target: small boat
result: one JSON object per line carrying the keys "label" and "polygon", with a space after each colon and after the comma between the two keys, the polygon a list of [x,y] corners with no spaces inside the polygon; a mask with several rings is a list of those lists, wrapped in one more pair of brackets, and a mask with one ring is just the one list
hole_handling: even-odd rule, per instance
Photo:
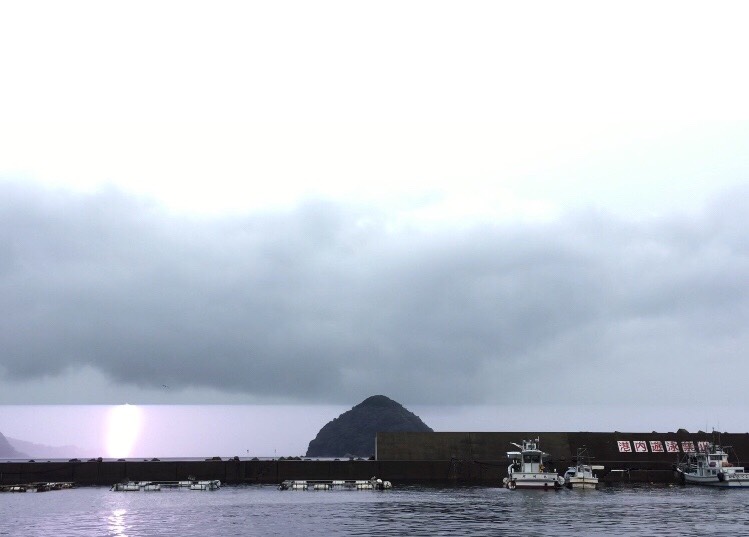
{"label": "small boat", "polygon": [[564,475],[564,483],[567,488],[574,489],[593,489],[597,488],[598,482],[598,477],[592,472],[595,470],[601,470],[605,467],[598,465],[590,465],[587,448],[578,448],[575,461],[576,465],[568,468]]}
{"label": "small boat", "polygon": [[374,490],[388,490],[392,488],[392,483],[389,481],[380,479],[373,476],[370,481]]}
{"label": "small boat", "polygon": [[718,444],[706,443],[701,451],[688,453],[684,461],[676,465],[675,470],[677,476],[681,482],[687,484],[720,487],[749,487],[749,473],[745,472],[744,467],[735,466],[729,462],[729,455],[725,449]]}
{"label": "small boat", "polygon": [[523,440],[522,445],[511,443],[521,451],[506,452],[508,457],[512,462],[508,467],[508,476],[502,481],[507,489],[525,488],[560,489],[564,484],[564,479],[558,475],[555,469],[548,468],[545,464],[551,456],[540,450],[539,446],[540,438],[533,440]]}

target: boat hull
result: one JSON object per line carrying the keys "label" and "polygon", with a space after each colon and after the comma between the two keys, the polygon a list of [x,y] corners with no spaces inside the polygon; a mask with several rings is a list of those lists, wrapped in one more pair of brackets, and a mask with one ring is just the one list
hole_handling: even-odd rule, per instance
{"label": "boat hull", "polygon": [[708,486],[712,487],[729,488],[749,487],[749,473],[727,473],[720,476],[701,476],[690,474],[680,469],[676,471],[683,483],[690,485]]}
{"label": "boat hull", "polygon": [[561,479],[557,474],[549,473],[538,473],[534,474],[526,473],[512,473],[506,482],[506,487],[510,489],[560,489],[563,483]]}
{"label": "boat hull", "polygon": [[570,477],[565,483],[565,487],[572,489],[596,489],[598,485],[598,478],[592,477]]}

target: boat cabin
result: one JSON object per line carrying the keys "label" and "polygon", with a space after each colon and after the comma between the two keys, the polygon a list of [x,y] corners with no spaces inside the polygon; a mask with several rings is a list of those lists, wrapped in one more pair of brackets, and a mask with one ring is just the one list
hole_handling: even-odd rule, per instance
{"label": "boat cabin", "polygon": [[545,471],[544,466],[544,462],[550,455],[538,449],[538,439],[536,440],[523,440],[521,445],[512,443],[522,451],[507,452],[508,458],[513,461],[512,466],[514,471],[526,473],[541,473]]}
{"label": "boat cabin", "polygon": [[710,444],[705,451],[688,454],[687,463],[688,472],[694,475],[707,477],[710,476],[716,476],[727,471],[726,469],[730,468],[729,472],[743,472],[743,468],[736,468],[728,460],[728,454],[718,446]]}

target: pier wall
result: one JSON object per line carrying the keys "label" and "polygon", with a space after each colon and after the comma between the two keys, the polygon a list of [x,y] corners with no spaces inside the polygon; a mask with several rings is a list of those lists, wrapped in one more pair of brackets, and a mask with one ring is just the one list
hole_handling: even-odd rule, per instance
{"label": "pier wall", "polygon": [[214,461],[178,461],[118,462],[106,461],[98,462],[0,462],[0,485],[22,484],[42,482],[72,482],[82,486],[91,485],[108,486],[124,480],[141,481],[173,481],[186,480],[191,476],[201,480],[218,479],[227,484],[278,484],[285,480],[297,479],[314,480],[367,480],[374,476],[384,478],[399,484],[411,483],[440,484],[448,482],[498,484],[506,471],[504,461],[488,467],[485,463],[457,465],[450,461],[305,460],[263,461],[234,460]]}
{"label": "pier wall", "polygon": [[[171,481],[186,480],[191,476],[201,480],[218,479],[227,484],[277,484],[286,479],[324,480],[343,479],[368,479],[374,476],[389,480],[396,484],[474,484],[499,486],[509,463],[505,453],[516,449],[510,442],[518,443],[523,439],[540,437],[540,448],[552,455],[552,463],[560,474],[571,464],[578,447],[587,446],[594,463],[606,466],[598,475],[604,483],[665,483],[674,481],[672,466],[683,453],[684,442],[692,442],[696,447],[699,442],[714,440],[712,434],[680,431],[674,433],[566,432],[491,432],[405,433],[379,433],[377,437],[377,460],[249,460],[245,459],[199,460],[157,460],[36,462],[0,461],[0,485],[41,482],[73,482],[79,485],[109,486],[124,480],[151,481]],[[732,445],[739,458],[732,460],[735,464],[749,467],[749,447],[749,434],[722,433],[720,439],[722,445]],[[667,452],[667,442],[678,448],[678,452]]]}
{"label": "pier wall", "polygon": [[380,460],[446,460],[457,459],[466,461],[505,459],[507,451],[518,451],[512,442],[519,444],[524,439],[540,438],[540,448],[551,455],[554,462],[569,462],[576,454],[578,448],[586,447],[597,464],[608,464],[617,468],[631,467],[654,462],[667,462],[671,464],[691,446],[698,448],[701,442],[716,442],[726,446],[732,446],[741,461],[743,456],[749,465],[749,433],[693,433],[683,430],[675,432],[539,432],[535,431],[517,432],[400,432],[378,433],[376,443],[376,458]]}
{"label": "pier wall", "polygon": [[730,460],[734,465],[749,467],[749,433],[691,433],[682,429],[675,432],[660,433],[624,432],[446,432],[424,433],[408,432],[378,433],[376,444],[378,460],[420,461],[425,460],[451,460],[453,465],[469,469],[452,472],[470,481],[485,481],[487,475],[495,476],[493,472],[475,472],[475,467],[487,467],[497,464],[505,465],[500,475],[506,477],[507,451],[518,451],[512,443],[520,443],[524,439],[540,438],[540,448],[551,455],[551,464],[560,473],[573,464],[578,448],[587,448],[592,464],[603,465],[605,469],[596,473],[604,482],[670,482],[674,480],[673,465],[689,451],[700,449],[701,443],[715,442],[732,447],[733,456]]}

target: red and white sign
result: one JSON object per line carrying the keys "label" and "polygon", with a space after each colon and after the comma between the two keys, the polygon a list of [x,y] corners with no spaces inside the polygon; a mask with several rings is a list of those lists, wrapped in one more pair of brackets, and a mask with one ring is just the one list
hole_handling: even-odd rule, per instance
{"label": "red and white sign", "polygon": [[[680,453],[679,442],[674,440],[652,440],[648,441],[642,440],[636,440],[632,441],[617,441],[618,448],[620,453]],[[709,448],[710,443],[706,441],[681,441],[681,451],[685,453],[706,452]]]}
{"label": "red and white sign", "polygon": [[629,441],[618,441],[617,444],[618,444],[619,452],[622,452],[631,453],[632,451],[631,445]]}
{"label": "red and white sign", "polygon": [[661,441],[657,440],[658,441],[649,441],[650,447],[651,452],[656,453],[663,453],[664,451],[663,443]]}

